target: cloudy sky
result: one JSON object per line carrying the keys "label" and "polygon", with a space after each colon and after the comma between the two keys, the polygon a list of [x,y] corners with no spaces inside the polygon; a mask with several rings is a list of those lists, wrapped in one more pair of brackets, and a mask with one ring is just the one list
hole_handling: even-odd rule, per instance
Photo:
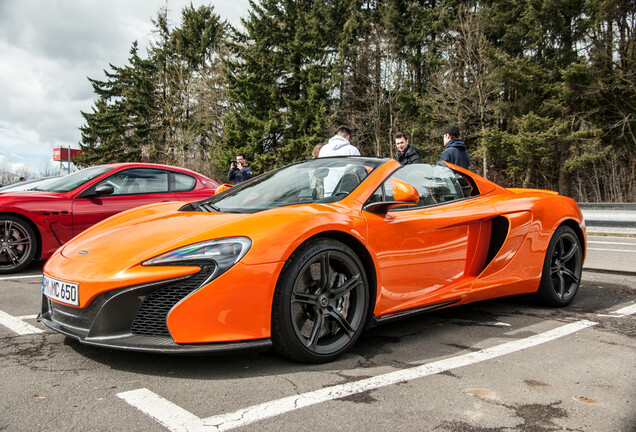
{"label": "cloudy sky", "polygon": [[17,172],[29,169],[33,178],[52,163],[52,149],[58,147],[79,148],[80,133],[78,128],[84,123],[80,111],[91,111],[95,97],[87,77],[101,79],[109,63],[120,67],[126,64],[132,42],[138,40],[143,55],[152,37],[152,20],[161,7],[167,4],[171,23],[178,26],[182,8],[192,3],[194,7],[211,4],[218,15],[236,26],[240,25],[240,18],[247,16],[248,0],[146,0],[142,1],[114,0],[0,0],[0,171]]}

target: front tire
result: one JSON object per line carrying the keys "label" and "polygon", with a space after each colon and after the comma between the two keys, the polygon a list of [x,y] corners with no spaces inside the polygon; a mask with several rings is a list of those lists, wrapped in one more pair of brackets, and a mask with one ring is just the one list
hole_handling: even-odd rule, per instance
{"label": "front tire", "polygon": [[316,239],[306,243],[293,253],[283,268],[274,294],[272,314],[272,339],[275,349],[281,354],[297,361],[312,363],[322,363],[334,360],[346,351],[356,342],[364,327],[368,311],[369,297],[368,281],[363,265],[353,250],[341,242],[329,239]]}
{"label": "front tire", "polygon": [[4,215],[0,217],[0,274],[5,274],[14,273],[22,270],[28,266],[33,260],[37,249],[37,238],[34,231],[31,227],[24,219],[10,215]]}
{"label": "front tire", "polygon": [[572,228],[565,226],[560,226],[555,232],[549,244],[545,258],[540,286],[537,293],[538,297],[544,304],[554,307],[562,307],[571,303],[577,294],[581,278],[583,257],[583,252],[579,238]]}

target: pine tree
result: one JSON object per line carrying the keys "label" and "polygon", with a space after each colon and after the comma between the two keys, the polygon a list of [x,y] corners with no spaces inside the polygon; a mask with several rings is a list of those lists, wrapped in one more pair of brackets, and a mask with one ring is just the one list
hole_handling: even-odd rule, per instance
{"label": "pine tree", "polygon": [[110,71],[105,71],[107,80],[89,79],[97,96],[92,113],[82,113],[86,122],[81,128],[82,140],[80,147],[84,152],[77,160],[82,165],[111,162],[144,161],[174,164],[195,169],[208,175],[214,172],[210,164],[210,150],[220,138],[222,118],[227,105],[220,56],[224,55],[226,22],[222,22],[211,6],[194,9],[191,5],[183,9],[180,27],[173,28],[168,24],[167,8],[160,9],[154,22],[156,38],[146,59],[139,57],[137,43],[133,43],[129,64],[123,67],[110,66]]}
{"label": "pine tree", "polygon": [[153,102],[153,81],[154,67],[152,63],[139,57],[137,43],[134,42],[130,51],[129,65],[122,67],[110,66],[111,71],[104,71],[107,79],[103,81],[88,78],[98,98],[91,113],[81,112],[87,124],[80,127],[81,135],[80,149],[84,152],[74,161],[79,166],[84,166],[103,163],[139,161],[146,148],[153,141],[152,124],[156,111]]}
{"label": "pine tree", "polygon": [[161,157],[157,161],[191,167],[205,173],[209,173],[210,151],[219,139],[219,131],[207,128],[212,125],[220,124],[226,103],[225,92],[221,90],[223,85],[220,56],[225,54],[225,37],[227,24],[214,14],[212,6],[202,6],[197,9],[190,5],[182,9],[180,26],[173,29],[169,26],[166,8],[161,8],[154,21],[156,38],[150,54],[157,67],[156,86],[155,90],[158,109],[157,123]]}
{"label": "pine tree", "polygon": [[234,57],[227,62],[228,91],[231,102],[231,111],[224,121],[224,146],[214,155],[226,167],[237,152],[243,151],[252,162],[254,170],[260,172],[281,164],[308,157],[314,145],[320,141],[329,119],[328,114],[331,62],[329,48],[328,3],[305,0],[264,0],[258,3],[252,1],[249,15],[243,22],[246,30],[234,32],[232,50]]}

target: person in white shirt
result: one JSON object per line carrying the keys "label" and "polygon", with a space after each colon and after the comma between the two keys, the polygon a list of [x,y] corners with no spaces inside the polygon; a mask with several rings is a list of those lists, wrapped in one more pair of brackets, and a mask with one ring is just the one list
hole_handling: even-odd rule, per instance
{"label": "person in white shirt", "polygon": [[[351,131],[347,126],[340,126],[334,136],[320,149],[319,158],[334,156],[359,156],[360,154],[359,149],[350,143]],[[332,168],[329,173],[324,179],[324,196],[330,196],[345,171],[345,167],[339,168]]]}
{"label": "person in white shirt", "polygon": [[351,134],[350,129],[346,126],[340,126],[337,131],[337,132],[320,150],[319,157],[360,155],[359,149],[353,145],[349,141]]}

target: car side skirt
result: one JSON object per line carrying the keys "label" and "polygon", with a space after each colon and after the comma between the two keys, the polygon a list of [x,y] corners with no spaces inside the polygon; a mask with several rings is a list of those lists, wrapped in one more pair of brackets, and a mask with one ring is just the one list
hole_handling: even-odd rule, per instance
{"label": "car side skirt", "polygon": [[409,317],[415,315],[440,309],[457,303],[462,300],[458,299],[456,300],[448,301],[431,305],[424,306],[406,310],[386,314],[379,316],[375,316],[370,319],[369,327],[374,327],[378,325]]}

